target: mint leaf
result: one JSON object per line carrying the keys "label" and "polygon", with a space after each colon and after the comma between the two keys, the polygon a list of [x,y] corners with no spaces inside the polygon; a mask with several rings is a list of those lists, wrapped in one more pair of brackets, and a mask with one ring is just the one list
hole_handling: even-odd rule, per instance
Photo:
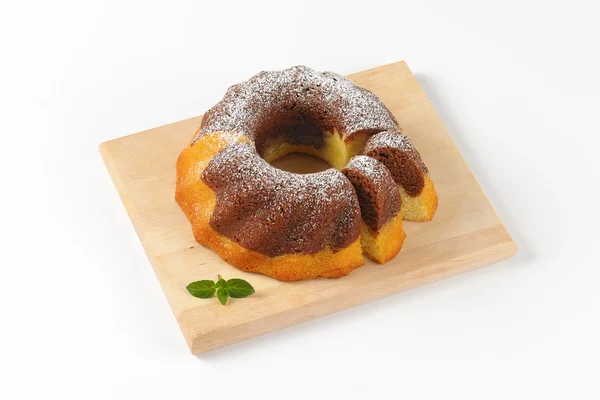
{"label": "mint leaf", "polygon": [[227,302],[229,296],[226,288],[219,288],[217,291],[217,295],[219,302],[223,305],[225,305]]}
{"label": "mint leaf", "polygon": [[226,284],[226,281],[219,275],[218,274],[218,279],[216,285],[217,289],[222,288],[224,288]]}
{"label": "mint leaf", "polygon": [[251,284],[244,280],[240,279],[231,279],[226,282],[225,287],[229,295],[233,298],[243,298],[252,295],[255,291]]}
{"label": "mint leaf", "polygon": [[186,288],[191,295],[195,297],[204,299],[213,297],[215,293],[216,287],[214,282],[210,280],[200,280],[202,281],[191,282]]}

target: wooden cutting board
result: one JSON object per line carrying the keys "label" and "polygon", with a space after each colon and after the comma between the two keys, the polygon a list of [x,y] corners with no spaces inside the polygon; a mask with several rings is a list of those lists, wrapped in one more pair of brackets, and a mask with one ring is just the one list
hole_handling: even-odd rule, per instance
{"label": "wooden cutting board", "polygon": [[[433,221],[424,223],[405,222],[407,237],[401,254],[384,266],[369,262],[346,277],[335,280],[322,279],[302,282],[286,283],[256,274],[241,272],[220,259],[216,254],[195,242],[188,222],[174,200],[176,158],[191,138],[202,120],[200,116],[106,142],[100,145],[100,152],[162,287],[192,353],[200,353],[340,310],[510,257],[516,253],[517,248],[488,200],[405,62],[399,62],[354,74],[349,77],[358,84],[371,90],[389,107],[426,162],[439,195],[439,207]],[[217,273],[226,278],[243,278],[257,289],[254,295],[244,299],[233,299],[224,307],[216,299],[204,300],[192,297],[185,289],[190,282],[203,279],[216,279]]]}

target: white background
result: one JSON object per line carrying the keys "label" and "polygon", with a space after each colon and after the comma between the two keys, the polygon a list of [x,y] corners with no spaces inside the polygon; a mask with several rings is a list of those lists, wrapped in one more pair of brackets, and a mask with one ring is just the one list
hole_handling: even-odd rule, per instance
{"label": "white background", "polygon": [[[331,398],[474,399],[599,398],[600,344],[599,169],[600,13],[596,1],[392,1],[331,2],[300,0],[263,3],[247,1],[98,2],[55,1],[3,3],[0,10],[0,88],[2,209],[2,263],[0,279],[0,332],[1,398],[102,399]],[[521,250],[514,259],[199,356],[191,356],[97,151],[99,142],[200,114],[221,98],[227,87],[265,69],[280,69],[297,64],[346,74],[403,59],[407,61]]]}

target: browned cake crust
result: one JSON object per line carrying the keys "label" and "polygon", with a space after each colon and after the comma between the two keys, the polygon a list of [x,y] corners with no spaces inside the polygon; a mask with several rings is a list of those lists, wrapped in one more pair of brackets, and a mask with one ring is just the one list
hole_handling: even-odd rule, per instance
{"label": "browned cake crust", "polygon": [[[376,172],[362,171],[358,161],[350,164],[346,170],[348,177],[364,184],[364,193],[357,190],[346,176],[333,168],[316,174],[301,175],[283,171],[273,167],[262,158],[268,151],[270,160],[286,152],[276,145],[288,144],[298,151],[314,152],[323,158],[334,144],[334,136],[341,140],[344,157],[336,158],[339,169],[351,156],[360,153],[367,139],[383,131],[399,131],[395,117],[374,94],[340,75],[297,66],[283,71],[261,72],[246,82],[231,87],[222,100],[204,115],[201,125],[190,144],[178,157],[176,200],[190,221],[197,241],[212,249],[224,259],[239,269],[261,273],[284,281],[343,276],[364,263],[361,246],[361,220],[365,219],[372,232],[381,233],[392,246],[383,246],[374,259],[384,262],[396,254],[404,238],[401,217],[397,215],[401,200],[391,189],[394,172],[373,160]],[[411,170],[408,181],[413,192],[417,191],[418,175]],[[377,174],[387,176],[385,186],[378,182]],[[363,199],[362,219],[359,203],[360,195]]]}

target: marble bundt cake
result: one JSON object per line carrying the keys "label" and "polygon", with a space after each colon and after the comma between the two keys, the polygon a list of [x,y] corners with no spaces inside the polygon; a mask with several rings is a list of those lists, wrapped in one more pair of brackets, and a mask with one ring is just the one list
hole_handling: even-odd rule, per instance
{"label": "marble bundt cake", "polygon": [[[246,82],[230,87],[222,100],[204,115],[200,127],[177,161],[176,200],[190,222],[196,240],[214,251],[223,259],[241,270],[260,273],[285,281],[341,277],[364,264],[363,251],[377,262],[387,262],[399,252],[405,237],[401,218],[422,221],[431,219],[437,205],[437,196],[425,165],[407,137],[401,132],[393,115],[375,95],[340,75],[297,66],[281,71],[259,73]],[[297,174],[274,168],[270,162],[291,152],[307,153],[322,158],[334,167],[319,173]]]}

